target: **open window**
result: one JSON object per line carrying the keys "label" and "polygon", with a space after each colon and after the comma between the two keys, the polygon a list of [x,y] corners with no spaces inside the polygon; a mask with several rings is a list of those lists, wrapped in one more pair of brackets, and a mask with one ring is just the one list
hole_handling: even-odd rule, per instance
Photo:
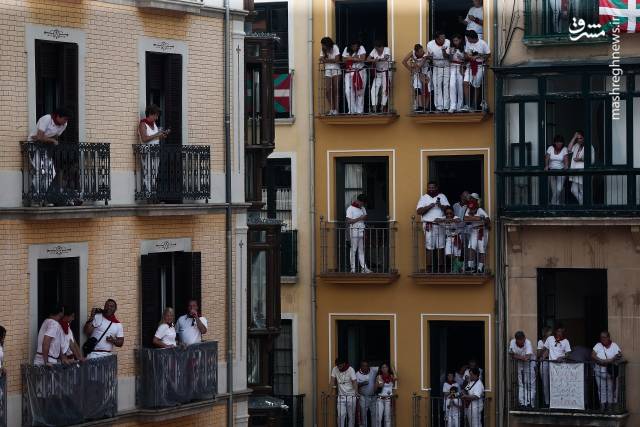
{"label": "open window", "polygon": [[373,49],[373,45],[376,40],[380,40],[387,44],[387,0],[373,0],[369,1],[355,0],[335,0],[336,43],[342,51],[345,47],[353,41],[360,41],[368,53]]}
{"label": "open window", "polygon": [[141,256],[141,275],[142,279],[141,294],[141,310],[142,314],[141,325],[142,346],[150,347],[158,324],[161,320],[163,310],[167,307],[173,307],[177,318],[186,313],[187,306],[190,299],[197,299],[201,306],[201,252],[169,252],[167,253],[153,253]]}
{"label": "open window", "polygon": [[446,195],[451,205],[458,201],[461,193],[466,190],[472,193],[478,193],[483,199],[484,181],[484,157],[481,155],[473,155],[469,156],[429,156],[429,180],[437,182],[442,193]]}
{"label": "open window", "polygon": [[347,209],[356,199],[359,194],[363,193],[367,195],[367,204],[366,208],[369,221],[387,221],[389,215],[388,196],[389,192],[388,183],[388,157],[349,157],[337,159],[336,168],[336,216],[339,220],[344,221]]}
{"label": "open window", "polygon": [[170,133],[163,143],[181,145],[182,139],[182,55],[166,53],[146,52],[146,96],[147,104],[157,104],[161,110],[158,126],[167,129],[171,129]]}
{"label": "open window", "polygon": [[464,35],[467,25],[460,21],[466,17],[469,10],[473,5],[472,0],[431,0],[429,4],[430,20],[429,40],[434,39],[437,31],[443,31],[449,39],[455,34]]}
{"label": "open window", "polygon": [[48,311],[52,303],[58,303],[63,304],[75,313],[77,320],[70,325],[76,340],[80,339],[79,329],[80,301],[80,259],[77,257],[65,258],[38,259],[38,325],[41,325],[44,320],[51,314]]}
{"label": "open window", "polygon": [[60,138],[60,142],[75,142],[79,141],[78,112],[78,45],[74,43],[55,42],[42,40],[35,40],[36,102],[36,120],[43,116],[52,112],[59,107],[66,107],[72,111],[74,119],[69,121],[67,128]]}
{"label": "open window", "polygon": [[367,360],[371,366],[379,366],[383,363],[390,363],[391,359],[391,335],[390,328],[392,323],[388,320],[337,320],[338,344],[337,346],[338,354],[347,359],[350,365],[357,369],[362,360]]}

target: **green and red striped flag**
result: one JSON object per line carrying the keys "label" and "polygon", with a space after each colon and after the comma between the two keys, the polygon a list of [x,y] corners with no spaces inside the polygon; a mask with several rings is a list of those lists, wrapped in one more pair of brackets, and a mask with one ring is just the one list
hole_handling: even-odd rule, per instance
{"label": "green and red striped flag", "polygon": [[615,26],[620,26],[620,32],[634,33],[640,31],[640,0],[599,0],[599,21],[604,31],[608,32],[612,31]]}

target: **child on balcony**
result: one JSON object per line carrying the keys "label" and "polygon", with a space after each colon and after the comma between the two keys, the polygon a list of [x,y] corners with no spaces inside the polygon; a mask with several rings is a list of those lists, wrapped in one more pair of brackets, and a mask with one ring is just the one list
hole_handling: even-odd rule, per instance
{"label": "child on balcony", "polygon": [[[488,215],[479,205],[480,199],[478,193],[472,193],[469,198],[467,209],[463,220],[468,223],[470,230],[468,233],[468,244],[469,252],[468,269],[474,272],[483,273],[488,236],[488,227],[490,220]],[[477,261],[477,271],[476,268],[476,259]]]}
{"label": "child on balcony", "polygon": [[412,84],[414,95],[414,108],[415,112],[419,112],[424,111],[430,105],[431,75],[430,64],[422,44],[415,44],[414,49],[405,56],[402,62],[405,67],[412,74]]}
{"label": "child on balcony", "polygon": [[366,57],[366,50],[358,41],[354,41],[343,50],[342,57],[345,64],[344,88],[349,114],[364,114],[364,96],[367,83],[367,74],[364,68]]}
{"label": "child on balcony", "polygon": [[[384,46],[383,41],[377,40],[374,44],[374,48],[369,55],[369,60],[375,64],[374,74],[370,96],[371,112],[388,112],[387,104],[391,87],[391,75],[390,64],[391,58],[390,49]],[[380,98],[380,103],[377,102]]]}
{"label": "child on balcony", "polygon": [[444,209],[444,217],[438,218],[435,222],[444,227],[446,239],[445,240],[445,252],[446,262],[445,271],[455,273],[461,272],[463,268],[463,262],[460,261],[461,251],[463,244],[460,234],[461,230],[460,227],[461,219],[455,215],[452,207],[446,206]]}
{"label": "child on balcony", "polygon": [[445,396],[445,422],[447,427],[460,427],[460,422],[462,409],[463,405],[461,400],[458,394],[458,389],[457,385],[454,385],[449,388],[448,392]]}

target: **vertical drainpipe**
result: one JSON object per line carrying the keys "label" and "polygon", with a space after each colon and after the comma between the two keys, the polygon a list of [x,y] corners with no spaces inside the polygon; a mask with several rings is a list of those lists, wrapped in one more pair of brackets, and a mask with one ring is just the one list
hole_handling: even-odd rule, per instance
{"label": "vertical drainpipe", "polygon": [[231,178],[232,174],[231,157],[230,112],[230,90],[231,82],[229,49],[230,37],[230,9],[229,0],[224,0],[224,7],[225,11],[223,23],[223,73],[224,77],[223,102],[225,154],[225,223],[226,243],[225,247],[226,283],[226,338],[226,363],[227,401],[227,427],[233,427],[234,423],[233,398],[233,301],[232,295],[233,291],[233,282],[232,247],[233,243],[232,232],[232,192]]}
{"label": "vertical drainpipe", "polygon": [[315,234],[316,230],[315,223],[316,212],[315,201],[315,139],[314,116],[314,85],[313,26],[313,0],[307,0],[308,26],[308,46],[307,50],[308,54],[308,122],[309,142],[308,146],[309,152],[309,206],[310,234],[310,248],[309,252],[310,256],[311,306],[311,363],[312,389],[311,393],[312,403],[312,426],[317,427],[317,396],[318,398],[317,387],[318,382],[317,373],[318,360],[317,353],[317,332],[316,328],[317,314],[317,292],[316,269],[316,239]]}

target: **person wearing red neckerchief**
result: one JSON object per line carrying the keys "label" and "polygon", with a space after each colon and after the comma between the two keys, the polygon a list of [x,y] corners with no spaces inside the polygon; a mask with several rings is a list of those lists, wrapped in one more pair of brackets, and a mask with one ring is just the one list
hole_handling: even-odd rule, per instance
{"label": "person wearing red neckerchief", "polygon": [[336,358],[335,365],[331,372],[331,389],[337,391],[336,404],[336,408],[338,421],[338,425],[344,427],[347,420],[348,427],[355,427],[356,413],[356,405],[358,396],[357,392],[358,388],[355,370],[351,367],[343,356]]}
{"label": "person wearing red neckerchief", "polygon": [[367,85],[367,74],[364,68],[367,54],[364,46],[358,41],[352,41],[344,50],[342,54],[342,58],[345,65],[344,80],[344,90],[349,114],[364,114],[364,101],[365,89]]}
{"label": "person wearing red neckerchief", "polygon": [[[472,193],[469,198],[463,220],[467,223],[470,229],[468,233],[468,247],[469,251],[468,266],[468,270],[480,273],[484,273],[484,267],[488,236],[488,231],[490,220],[488,215],[479,205],[480,196],[476,193]],[[476,268],[476,259],[477,261],[477,271]]]}
{"label": "person wearing red neckerchief", "polygon": [[444,217],[444,208],[451,205],[446,196],[439,191],[438,184],[434,181],[430,181],[427,186],[427,193],[420,198],[416,208],[416,212],[421,218],[425,235],[426,261],[427,268],[434,272],[444,271],[444,261],[445,233],[441,226],[435,223],[436,219]]}
{"label": "person wearing red neckerchief", "polygon": [[122,347],[124,343],[124,333],[122,324],[115,315],[117,309],[117,305],[116,301],[112,299],[107,299],[103,309],[93,308],[89,317],[83,328],[84,332],[87,337],[95,337],[98,342],[93,350],[87,357],[87,359],[102,357],[110,355],[115,347]]}
{"label": "person wearing red neckerchief", "polygon": [[450,71],[450,58],[449,53],[450,41],[446,38],[445,33],[438,30],[435,34],[435,38],[427,43],[427,53],[432,62],[433,67],[432,76],[432,80],[434,99],[434,104],[437,112],[441,112],[449,109],[450,105],[449,91]]}
{"label": "person wearing red neckerchief", "polygon": [[346,222],[348,226],[350,239],[350,263],[351,273],[356,273],[356,251],[358,254],[358,259],[362,273],[371,273],[371,270],[366,266],[364,246],[366,222],[368,218],[365,206],[367,199],[365,194],[360,194],[357,197],[348,208],[346,212]]}
{"label": "person wearing red neckerchief", "polygon": [[376,382],[378,390],[377,419],[380,426],[391,427],[392,417],[393,416],[392,411],[393,389],[396,384],[397,378],[394,374],[389,364],[384,363],[380,366]]}
{"label": "person wearing red neckerchief", "polygon": [[598,390],[598,395],[602,410],[610,409],[610,405],[615,405],[618,401],[617,389],[618,387],[618,368],[617,364],[622,361],[623,357],[620,347],[612,340],[609,332],[605,330],[600,333],[599,341],[593,348],[591,356],[596,365],[594,369],[596,383]]}
{"label": "person wearing red neckerchief", "polygon": [[[391,72],[390,67],[391,55],[389,47],[386,47],[381,40],[374,41],[374,49],[369,53],[368,62],[374,63],[373,75],[370,96],[371,112],[376,113],[380,112],[387,113],[388,109],[387,105],[391,89]],[[378,103],[378,98],[381,101]]]}
{"label": "person wearing red neckerchief", "polygon": [[60,324],[64,333],[64,340],[62,344],[62,351],[67,357],[66,363],[70,363],[74,361],[83,361],[85,360],[74,336],[71,328],[71,324],[75,319],[75,312],[68,306],[64,306],[64,315],[60,321]]}
{"label": "person wearing red neckerchief", "polygon": [[[485,41],[481,39],[475,31],[470,30],[466,32],[467,41],[465,45],[465,59],[468,64],[463,81],[465,101],[465,105],[462,110],[477,110],[480,105],[484,108],[485,96],[481,91],[484,81],[484,76],[486,61],[490,55],[490,50],[488,45]],[[473,86],[473,92],[470,90]]]}
{"label": "person wearing red neckerchief", "polygon": [[[377,407],[376,403],[377,399],[375,395],[375,382],[378,371],[378,367],[370,367],[368,361],[364,360],[360,364],[360,368],[356,373],[359,396],[359,426],[361,427],[378,426],[379,424],[376,419],[377,411]],[[368,413],[369,411],[371,423],[369,423]]]}

